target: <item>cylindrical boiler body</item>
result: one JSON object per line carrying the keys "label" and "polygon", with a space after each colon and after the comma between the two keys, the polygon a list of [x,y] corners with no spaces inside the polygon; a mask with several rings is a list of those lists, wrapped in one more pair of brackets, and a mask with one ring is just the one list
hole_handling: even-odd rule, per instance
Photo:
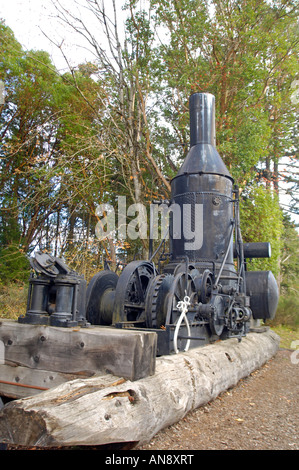
{"label": "cylindrical boiler body", "polygon": [[224,272],[234,272],[233,257],[232,223],[233,219],[233,180],[215,147],[215,100],[213,95],[205,93],[196,93],[190,97],[190,143],[191,147],[183,165],[171,183],[170,240],[170,247],[172,255],[172,264],[179,263],[186,255],[190,263],[207,267],[207,262],[214,263],[217,272],[229,246]]}

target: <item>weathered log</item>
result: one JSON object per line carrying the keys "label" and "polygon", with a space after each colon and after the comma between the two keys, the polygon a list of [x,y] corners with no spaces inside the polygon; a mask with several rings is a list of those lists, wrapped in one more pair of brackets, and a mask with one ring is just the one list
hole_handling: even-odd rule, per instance
{"label": "weathered log", "polygon": [[210,401],[264,364],[278,351],[279,337],[270,330],[262,333],[251,333],[239,343],[237,339],[231,339],[171,356],[165,356],[157,359],[155,374],[134,382],[107,375],[71,381],[32,397],[21,399],[6,405],[0,413],[0,441],[27,446],[45,446],[100,445],[109,443],[132,442],[144,443],[149,441],[159,430],[180,420],[190,411]]}

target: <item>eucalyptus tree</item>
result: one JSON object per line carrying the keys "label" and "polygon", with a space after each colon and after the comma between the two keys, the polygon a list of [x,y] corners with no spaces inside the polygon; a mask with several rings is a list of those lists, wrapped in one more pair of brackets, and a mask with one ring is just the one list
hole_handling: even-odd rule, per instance
{"label": "eucalyptus tree", "polygon": [[57,209],[58,201],[53,197],[55,193],[55,182],[49,179],[44,169],[52,165],[58,122],[58,115],[53,106],[53,90],[58,79],[53,69],[48,54],[42,51],[24,51],[11,30],[1,21],[0,26],[1,57],[0,66],[1,79],[4,85],[4,102],[1,107],[0,124],[1,141],[0,152],[0,197],[1,203],[0,216],[1,220],[0,243],[2,272],[13,278],[14,274],[11,264],[22,265],[24,256],[47,230],[45,228],[48,224],[51,217]]}
{"label": "eucalyptus tree", "polygon": [[[159,144],[155,143],[153,136],[158,135],[157,126],[158,118],[155,104],[158,99],[158,91],[161,87],[153,23],[151,17],[151,7],[147,10],[140,8],[140,2],[136,0],[125,2],[121,11],[119,2],[113,1],[83,0],[76,2],[72,11],[68,10],[63,1],[53,1],[57,14],[57,19],[84,39],[86,47],[93,52],[93,77],[96,83],[103,85],[104,93],[99,94],[99,101],[94,118],[100,128],[99,135],[102,149],[94,138],[93,151],[98,152],[105,171],[106,190],[99,194],[98,203],[108,202],[114,204],[118,195],[126,196],[128,205],[132,203],[148,205],[154,198],[168,197],[170,188],[168,172],[172,162],[165,158]],[[131,241],[125,245],[131,247],[131,255],[140,253],[148,245],[145,238]],[[108,242],[110,255],[115,261],[115,240],[113,236]],[[80,94],[83,88],[77,80],[76,87]],[[83,93],[87,103],[93,107],[90,99]],[[71,72],[75,81],[77,71],[72,69]],[[97,171],[97,164],[93,169]]]}
{"label": "eucalyptus tree", "polygon": [[[151,0],[157,24],[166,30],[165,40],[160,47],[160,57],[165,66],[161,71],[165,85],[165,98],[164,116],[172,125],[173,137],[182,158],[188,145],[188,97],[193,92],[212,92],[216,97],[216,132],[218,149],[240,188],[241,197],[244,201],[242,219],[246,241],[262,241],[267,227],[273,227],[274,269],[278,273],[280,246],[278,242],[282,232],[281,213],[275,193],[284,175],[279,172],[279,162],[289,152],[294,156],[294,141],[291,131],[294,127],[296,108],[293,97],[292,85],[295,79],[298,56],[298,40],[297,29],[298,3],[292,0],[261,1],[257,0],[212,0],[208,2],[200,0]],[[265,211],[257,211],[258,201]],[[294,179],[294,175],[287,174],[284,179]]]}

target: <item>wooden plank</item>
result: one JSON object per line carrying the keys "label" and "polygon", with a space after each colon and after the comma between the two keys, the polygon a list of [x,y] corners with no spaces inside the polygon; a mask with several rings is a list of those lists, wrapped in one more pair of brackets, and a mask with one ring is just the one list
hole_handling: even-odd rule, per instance
{"label": "wooden plank", "polygon": [[48,326],[23,324],[7,320],[0,320],[0,341],[4,346],[4,358],[7,365],[17,365],[33,369],[53,371],[65,373],[108,373],[131,380],[137,380],[154,373],[155,369],[157,339],[155,332],[148,332],[125,330],[107,327],[73,328],[60,328]]}
{"label": "wooden plank", "polygon": [[66,382],[79,378],[86,378],[91,375],[95,375],[90,373],[84,374],[70,374],[51,371],[47,371],[35,369],[31,369],[27,367],[6,365],[0,365],[0,396],[4,396],[16,399],[35,395],[49,389]]}
{"label": "wooden plank", "polygon": [[261,366],[275,354],[279,347],[279,338],[272,330],[262,333],[251,333],[239,343],[237,339],[230,339],[175,355],[157,358],[155,374],[134,382],[123,380],[118,382],[115,377],[95,377],[69,382],[35,396],[9,403],[0,411],[0,441],[16,445],[49,447],[53,446],[92,445],[99,445],[132,441],[141,444],[149,441],[158,431],[180,420],[190,411],[210,401]]}

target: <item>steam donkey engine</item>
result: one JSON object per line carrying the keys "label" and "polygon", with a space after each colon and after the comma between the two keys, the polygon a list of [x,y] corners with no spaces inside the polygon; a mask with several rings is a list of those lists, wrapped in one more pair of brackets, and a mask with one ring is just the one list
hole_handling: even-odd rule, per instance
{"label": "steam donkey engine", "polygon": [[159,270],[153,260],[157,253],[152,253],[152,239],[150,245],[149,259],[129,262],[119,276],[108,268],[96,274],[87,286],[83,278],[73,272],[58,258],[38,253],[31,263],[37,274],[31,278],[26,315],[19,317],[19,322],[48,324],[53,326],[96,325],[155,330],[157,334],[157,355],[168,354],[229,337],[241,338],[249,331],[251,319],[272,319],[275,315],[278,299],[278,287],[271,271],[246,271],[246,259],[272,256],[269,243],[243,243],[240,230],[238,189],[215,147],[215,102],[213,94],[197,93],[190,96],[190,150],[181,168],[171,183],[171,199],[160,203],[169,210],[169,252],[160,254],[158,266],[163,265]]}

